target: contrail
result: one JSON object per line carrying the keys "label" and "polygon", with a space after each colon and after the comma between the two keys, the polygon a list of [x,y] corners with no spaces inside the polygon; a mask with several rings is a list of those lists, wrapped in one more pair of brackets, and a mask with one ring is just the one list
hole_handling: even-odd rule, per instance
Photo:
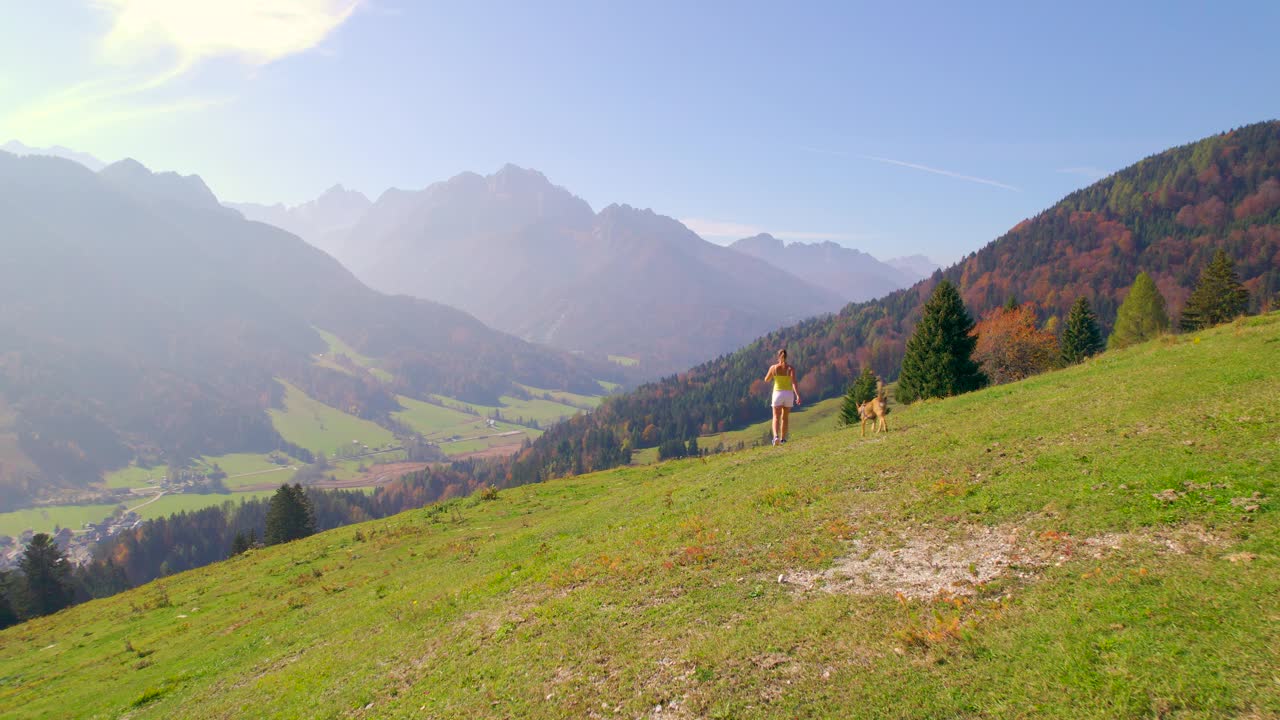
{"label": "contrail", "polygon": [[875,156],[861,155],[865,159],[915,169],[961,180],[993,186],[1017,192],[1021,192],[1020,188],[993,180],[959,173],[915,163]]}

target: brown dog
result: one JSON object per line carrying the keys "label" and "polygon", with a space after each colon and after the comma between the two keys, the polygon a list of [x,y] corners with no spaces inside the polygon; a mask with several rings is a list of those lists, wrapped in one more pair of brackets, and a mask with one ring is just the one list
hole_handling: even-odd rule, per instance
{"label": "brown dog", "polygon": [[882,430],[887,431],[887,427],[886,416],[888,412],[887,404],[883,398],[879,396],[857,407],[861,420],[861,428],[862,436],[865,437],[865,429],[867,421],[875,419],[874,432],[878,433]]}

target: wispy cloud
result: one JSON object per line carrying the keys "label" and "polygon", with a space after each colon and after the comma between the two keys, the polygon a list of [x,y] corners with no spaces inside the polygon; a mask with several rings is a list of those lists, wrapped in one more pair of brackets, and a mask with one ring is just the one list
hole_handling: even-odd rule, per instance
{"label": "wispy cloud", "polygon": [[203,62],[215,59],[231,60],[251,69],[315,48],[350,17],[363,0],[98,0],[92,4],[109,15],[109,28],[98,44],[90,71],[94,79],[58,90],[21,107],[7,120],[20,131],[51,124],[81,127],[193,108],[207,107],[220,101],[210,97],[191,97],[194,93],[177,86]]}
{"label": "wispy cloud", "polygon": [[684,218],[679,221],[703,238],[717,240],[735,240],[767,232],[780,239],[806,241],[851,241],[864,238],[853,234],[834,232],[782,230],[769,230],[759,226],[729,221],[698,218]]}
{"label": "wispy cloud", "polygon": [[994,180],[960,173],[916,163],[875,156],[864,156],[859,157],[869,160],[922,171],[968,182],[982,184],[1018,192],[1022,191],[1017,187]]}
{"label": "wispy cloud", "polygon": [[807,146],[799,146],[801,150],[814,153],[841,156],[873,161],[922,171],[963,181],[987,185],[1017,192],[1021,192],[1020,188],[1009,184],[986,178],[961,173],[917,163],[878,156],[853,153]]}
{"label": "wispy cloud", "polygon": [[1081,166],[1079,167],[1074,167],[1058,168],[1057,173],[1082,176],[1090,180],[1099,180],[1111,174],[1109,172],[1096,167],[1088,166]]}

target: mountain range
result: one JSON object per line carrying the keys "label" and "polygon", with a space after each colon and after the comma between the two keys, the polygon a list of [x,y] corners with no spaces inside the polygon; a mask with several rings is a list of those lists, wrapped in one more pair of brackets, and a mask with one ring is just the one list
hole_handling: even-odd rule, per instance
{"label": "mountain range", "polygon": [[293,231],[336,257],[371,286],[384,291],[426,298],[464,309],[490,325],[531,340],[571,350],[610,354],[624,361],[638,361],[648,377],[673,372],[732,349],[779,325],[838,309],[849,300],[875,297],[907,285],[922,275],[880,263],[868,255],[831,244],[812,247],[792,244],[776,253],[759,252],[749,239],[729,249],[707,242],[674,219],[619,203],[595,212],[585,201],[533,170],[507,165],[489,176],[467,172],[419,191],[389,190],[366,208],[362,196],[337,186],[313,202],[294,208],[245,204],[230,205],[251,218]]}
{"label": "mountain range", "polygon": [[281,203],[266,205],[251,203],[225,203],[225,205],[238,211],[247,219],[273,225],[297,235],[327,253],[335,256],[342,248],[342,244],[351,230],[373,203],[363,194],[338,184],[328,189],[314,200],[294,206],[286,206]]}
{"label": "mountain range", "polygon": [[895,290],[908,286],[930,275],[938,267],[922,255],[880,261],[867,253],[829,241],[814,243],[793,242],[788,244],[769,234],[765,233],[741,239],[731,244],[731,248],[766,261],[775,266],[789,271],[811,283],[828,290],[848,302],[860,302],[884,296]]}
{"label": "mountain range", "polygon": [[[95,172],[65,159],[0,153],[0,452],[0,502],[32,497],[49,485],[77,487],[100,479],[101,472],[144,457],[178,463],[188,457],[280,448],[283,443],[266,412],[281,405],[285,379],[319,400],[361,417],[380,421],[397,409],[396,393],[425,400],[434,392],[470,402],[494,404],[499,396],[518,391],[515,384],[599,394],[598,380],[624,381],[620,366],[530,344],[489,328],[462,311],[420,299],[384,295],[365,286],[333,258],[277,227],[249,221],[222,205],[199,177],[153,172],[129,159]],[[317,364],[315,357],[329,349],[319,330],[330,332],[362,354],[376,359],[392,380],[381,380],[357,367],[338,369]]]}

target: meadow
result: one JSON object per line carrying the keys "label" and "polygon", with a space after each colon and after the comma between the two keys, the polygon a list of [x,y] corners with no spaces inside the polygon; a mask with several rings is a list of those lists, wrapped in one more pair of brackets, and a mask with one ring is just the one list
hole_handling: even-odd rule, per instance
{"label": "meadow", "polygon": [[1019,383],[894,409],[888,433],[860,438],[856,428],[817,430],[788,444],[568,478],[457,500],[246,554],[0,632],[0,717],[237,717],[476,717],[1223,718],[1265,718],[1280,715],[1280,513],[1280,365],[1268,361],[1280,347],[1280,313],[1193,335],[1167,337]]}
{"label": "meadow", "polygon": [[349,415],[313,399],[291,384],[281,381],[287,390],[283,410],[273,408],[269,410],[274,427],[284,439],[307,449],[332,455],[341,450],[351,450],[354,441],[376,448],[395,443],[395,437],[391,432],[373,422]]}

